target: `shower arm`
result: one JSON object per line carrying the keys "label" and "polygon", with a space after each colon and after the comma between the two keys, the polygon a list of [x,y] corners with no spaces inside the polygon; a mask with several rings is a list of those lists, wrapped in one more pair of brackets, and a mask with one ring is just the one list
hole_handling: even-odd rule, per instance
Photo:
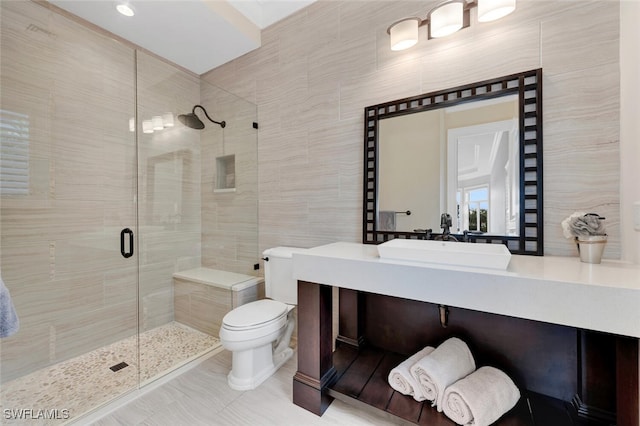
{"label": "shower arm", "polygon": [[204,113],[207,119],[212,122],[219,125],[223,128],[227,127],[226,126],[226,122],[224,120],[220,122],[213,120],[208,114],[204,107],[200,105],[195,105],[192,110],[192,112],[195,116],[195,112],[196,108],[200,108]]}

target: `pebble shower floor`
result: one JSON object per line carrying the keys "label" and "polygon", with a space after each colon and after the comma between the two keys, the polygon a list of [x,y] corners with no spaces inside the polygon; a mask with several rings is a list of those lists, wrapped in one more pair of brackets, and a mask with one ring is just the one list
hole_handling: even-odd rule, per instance
{"label": "pebble shower floor", "polygon": [[178,323],[173,322],[139,334],[140,353],[138,358],[138,337],[134,336],[74,358],[40,370],[3,384],[0,393],[0,424],[13,425],[59,425],[78,417],[130,390],[137,389],[139,383],[144,384],[210,351],[222,347],[218,339]]}

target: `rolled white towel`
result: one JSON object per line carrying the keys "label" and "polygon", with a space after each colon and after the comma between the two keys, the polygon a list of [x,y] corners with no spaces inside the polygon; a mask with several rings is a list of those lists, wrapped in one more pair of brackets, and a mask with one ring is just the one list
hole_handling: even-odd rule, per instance
{"label": "rolled white towel", "polygon": [[511,379],[502,371],[493,367],[482,367],[471,374],[448,387],[444,393],[444,414],[459,425],[487,426],[493,423],[505,413],[514,407],[520,397],[520,392]]}
{"label": "rolled white towel", "polygon": [[428,355],[435,350],[433,347],[427,346],[407,359],[391,370],[388,376],[388,382],[393,389],[405,395],[411,395],[417,401],[423,401],[427,398],[423,393],[417,381],[411,374],[409,368],[420,359]]}
{"label": "rolled white towel", "polygon": [[473,372],[475,369],[475,361],[466,343],[459,339],[454,337],[447,340],[437,347],[432,353],[416,362],[410,369],[411,374],[415,377],[421,388],[422,392],[428,400],[432,401],[432,406],[437,406],[437,411],[442,412],[442,400],[445,389],[450,385]]}

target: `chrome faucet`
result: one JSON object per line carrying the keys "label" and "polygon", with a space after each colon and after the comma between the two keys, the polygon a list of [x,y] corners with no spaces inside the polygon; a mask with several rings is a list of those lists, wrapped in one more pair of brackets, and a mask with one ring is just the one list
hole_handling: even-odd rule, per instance
{"label": "chrome faucet", "polygon": [[459,241],[454,236],[450,235],[450,228],[452,225],[452,218],[450,214],[446,213],[441,213],[441,222],[440,226],[442,230],[442,235],[438,236],[436,239],[444,241]]}
{"label": "chrome faucet", "polygon": [[452,219],[450,214],[446,213],[442,213],[441,216],[441,222],[440,226],[443,231],[442,233],[443,237],[446,236],[450,235],[450,228],[452,225]]}

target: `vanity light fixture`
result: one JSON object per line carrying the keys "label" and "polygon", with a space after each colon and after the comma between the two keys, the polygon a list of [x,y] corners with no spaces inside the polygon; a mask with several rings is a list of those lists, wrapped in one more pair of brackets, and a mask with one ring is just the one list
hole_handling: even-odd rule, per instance
{"label": "vanity light fixture", "polygon": [[174,127],[174,120],[173,113],[169,112],[163,114],[162,117],[163,126],[166,128],[170,127]]}
{"label": "vanity light fixture", "polygon": [[148,133],[146,134],[152,133],[154,132],[152,120],[144,120],[142,123],[143,133]]}
{"label": "vanity light fixture", "polygon": [[390,36],[391,50],[396,51],[404,50],[411,47],[417,43],[418,39],[418,28],[421,21],[418,17],[411,17],[396,22],[389,27],[387,31]]}
{"label": "vanity light fixture", "polygon": [[[142,129],[143,133],[155,133],[153,132],[173,127],[175,126],[174,117],[173,113],[169,112],[160,115],[152,116],[151,119],[142,119]],[[135,132],[136,124],[135,118],[129,118],[129,129],[131,132]]]}
{"label": "vanity light fixture", "polygon": [[514,11],[516,0],[448,0],[439,4],[428,12],[427,17],[423,20],[417,17],[405,18],[395,22],[387,29],[390,39],[391,50],[397,51],[406,49],[416,44],[418,39],[418,28],[425,25],[428,29],[428,39],[442,37],[452,34],[457,31],[470,25],[470,9],[478,7],[478,22],[487,22],[499,19]]}
{"label": "vanity light fixture", "polygon": [[153,130],[163,130],[164,128],[163,120],[162,116],[153,116],[151,121],[152,121]]}
{"label": "vanity light fixture", "polygon": [[[463,28],[465,11],[464,8],[465,3],[464,0],[452,0],[441,4],[429,12],[426,19],[429,21],[429,38],[435,38],[444,37],[454,33]],[[467,12],[467,26],[468,24],[468,10]]]}

